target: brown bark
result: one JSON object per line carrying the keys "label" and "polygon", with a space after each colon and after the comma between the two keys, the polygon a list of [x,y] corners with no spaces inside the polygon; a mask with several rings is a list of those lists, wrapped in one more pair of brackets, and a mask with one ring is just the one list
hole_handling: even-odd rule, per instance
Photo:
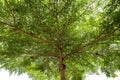
{"label": "brown bark", "polygon": [[66,66],[63,62],[64,62],[64,60],[61,55],[58,59],[59,61],[59,68],[60,76],[60,80],[66,80],[65,76],[65,72]]}
{"label": "brown bark", "polygon": [[66,80],[65,75],[65,66],[62,62],[62,65],[60,62],[60,70],[59,68],[60,72],[60,80]]}

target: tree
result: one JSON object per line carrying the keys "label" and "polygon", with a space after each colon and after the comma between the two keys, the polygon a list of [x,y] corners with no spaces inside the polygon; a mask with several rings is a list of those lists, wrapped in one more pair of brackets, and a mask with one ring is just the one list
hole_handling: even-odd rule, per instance
{"label": "tree", "polygon": [[[89,0],[1,0],[0,3],[0,60],[1,68],[6,68],[12,72],[16,72],[20,73],[27,72],[33,79],[38,80],[46,80],[44,79],[53,80],[67,80],[65,79],[72,80],[80,80],[84,79],[85,74],[89,72],[97,72],[98,67],[109,76],[115,77],[114,71],[120,70],[120,65],[119,61],[120,57],[120,29],[120,0],[93,0],[95,1]],[[59,77],[60,74],[60,79]]]}

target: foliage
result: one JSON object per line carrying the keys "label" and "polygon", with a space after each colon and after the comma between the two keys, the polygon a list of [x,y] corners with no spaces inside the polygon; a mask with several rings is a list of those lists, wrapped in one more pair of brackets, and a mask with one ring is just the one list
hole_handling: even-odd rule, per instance
{"label": "foliage", "polygon": [[120,57],[120,15],[120,0],[93,0],[95,1],[89,0],[0,0],[0,60],[1,68],[5,68],[13,72],[22,73],[27,72],[32,78],[36,80],[59,80],[59,67],[62,63],[66,65],[66,78],[69,80],[82,80],[87,72],[97,72],[98,67],[109,76],[115,77],[114,71],[120,70],[120,65],[119,61]]}

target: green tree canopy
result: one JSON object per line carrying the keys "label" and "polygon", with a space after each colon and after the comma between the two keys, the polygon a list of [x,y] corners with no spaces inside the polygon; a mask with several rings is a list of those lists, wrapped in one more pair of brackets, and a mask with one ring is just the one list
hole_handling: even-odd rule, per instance
{"label": "green tree canopy", "polygon": [[120,62],[119,64],[120,58],[120,0],[0,0],[0,60],[1,68],[5,68],[13,72],[22,73],[26,72],[35,80],[60,80],[58,79],[65,80],[80,80],[84,79],[85,74],[89,72],[97,72],[97,69],[101,69],[109,77],[115,77],[114,71],[120,70]]}

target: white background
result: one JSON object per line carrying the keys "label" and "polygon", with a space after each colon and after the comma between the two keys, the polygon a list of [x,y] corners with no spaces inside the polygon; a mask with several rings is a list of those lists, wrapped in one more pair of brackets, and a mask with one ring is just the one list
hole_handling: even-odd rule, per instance
{"label": "white background", "polygon": [[[33,80],[30,78],[29,77],[27,74],[23,74],[18,76],[19,75],[15,74],[10,75],[8,71],[4,69],[1,69],[0,72],[0,80]],[[100,75],[95,75],[97,74],[92,75],[94,74],[90,75],[86,75],[86,80],[120,80],[120,72],[117,72],[118,76],[117,78],[108,78],[105,76],[106,75],[100,72]]]}

